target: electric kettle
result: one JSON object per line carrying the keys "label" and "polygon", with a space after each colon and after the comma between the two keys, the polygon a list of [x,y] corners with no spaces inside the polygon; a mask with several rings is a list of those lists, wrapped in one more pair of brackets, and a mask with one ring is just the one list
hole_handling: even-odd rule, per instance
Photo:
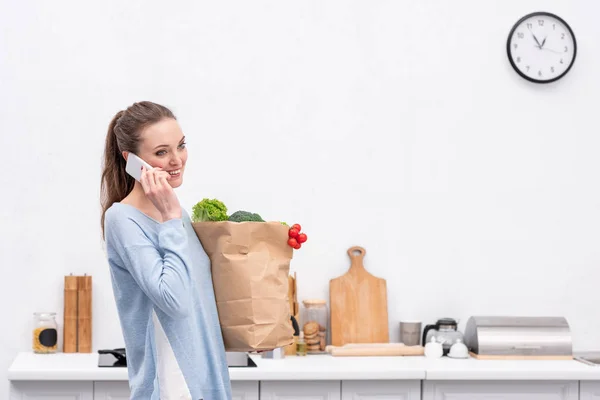
{"label": "electric kettle", "polygon": [[451,346],[459,340],[463,341],[463,334],[457,330],[457,321],[451,318],[443,318],[438,320],[435,324],[426,325],[423,332],[423,345],[431,341],[431,337],[435,336],[437,343],[441,342],[443,346],[443,355],[448,355]]}

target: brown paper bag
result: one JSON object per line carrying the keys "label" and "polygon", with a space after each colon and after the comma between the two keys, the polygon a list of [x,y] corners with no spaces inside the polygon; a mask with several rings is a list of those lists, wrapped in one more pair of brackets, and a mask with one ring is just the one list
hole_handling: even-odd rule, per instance
{"label": "brown paper bag", "polygon": [[288,279],[293,250],[287,243],[289,227],[277,222],[253,222],[208,221],[193,223],[193,227],[211,261],[212,276],[217,306],[226,351],[246,351],[267,350],[285,346],[293,342],[293,330],[290,320],[288,293]]}

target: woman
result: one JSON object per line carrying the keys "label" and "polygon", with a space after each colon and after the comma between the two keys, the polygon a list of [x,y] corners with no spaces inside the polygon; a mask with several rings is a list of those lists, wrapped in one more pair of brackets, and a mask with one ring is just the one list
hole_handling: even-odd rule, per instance
{"label": "woman", "polygon": [[[102,229],[106,244],[113,288],[126,348],[131,399],[169,399],[210,400],[231,399],[231,386],[212,284],[209,259],[192,228],[189,216],[181,207],[173,189],[182,184],[188,154],[185,145],[185,138],[173,113],[165,107],[151,102],[139,102],[116,114],[110,124],[106,140],[102,181]],[[132,152],[154,167],[148,171],[144,169],[139,183],[125,172],[127,156]]]}

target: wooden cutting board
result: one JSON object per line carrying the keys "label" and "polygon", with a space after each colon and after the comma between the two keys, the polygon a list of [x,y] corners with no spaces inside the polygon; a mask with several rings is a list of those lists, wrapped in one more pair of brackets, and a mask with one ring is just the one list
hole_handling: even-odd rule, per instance
{"label": "wooden cutting board", "polygon": [[366,252],[364,248],[357,246],[349,248],[347,252],[351,261],[351,265],[347,273],[339,277],[330,280],[329,288],[330,302],[330,313],[331,341],[333,346],[342,346],[348,343],[384,343],[389,342],[387,302],[387,286],[385,280],[374,276],[365,269],[363,262]]}

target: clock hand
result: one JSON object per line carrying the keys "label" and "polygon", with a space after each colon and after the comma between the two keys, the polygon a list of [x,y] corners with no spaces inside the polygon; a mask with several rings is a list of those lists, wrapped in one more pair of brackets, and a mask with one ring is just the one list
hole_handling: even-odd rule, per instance
{"label": "clock hand", "polygon": [[542,48],[542,50],[545,50],[559,54],[563,54],[563,52],[558,51],[548,48]]}
{"label": "clock hand", "polygon": [[543,47],[546,41],[547,37],[545,37],[541,45],[541,47]]}
{"label": "clock hand", "polygon": [[538,40],[531,30],[531,28],[527,28],[531,31],[530,32],[534,38],[534,39],[536,42],[538,46],[537,47],[541,49],[541,46]]}

